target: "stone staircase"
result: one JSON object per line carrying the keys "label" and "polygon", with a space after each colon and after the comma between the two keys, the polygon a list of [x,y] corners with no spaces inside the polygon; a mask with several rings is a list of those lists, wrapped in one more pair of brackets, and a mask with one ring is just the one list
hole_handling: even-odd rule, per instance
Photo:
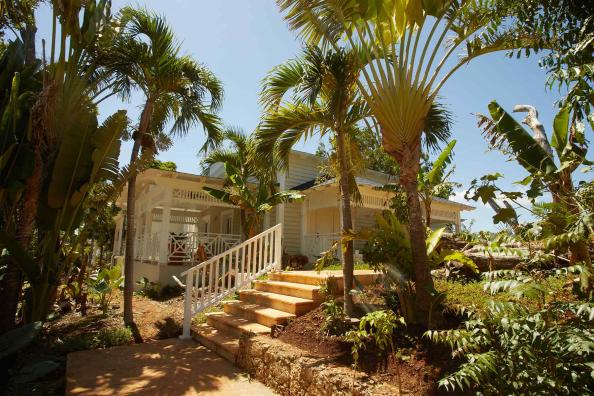
{"label": "stone staircase", "polygon": [[[192,336],[197,341],[231,362],[235,362],[238,354],[239,346],[239,338],[245,333],[264,335],[270,335],[272,325],[284,325],[290,320],[298,316],[305,314],[318,306],[323,301],[323,296],[320,290],[328,277],[334,277],[339,288],[342,284],[342,271],[326,271],[319,273],[312,271],[290,271],[288,272],[270,272],[268,280],[253,280],[253,289],[239,291],[239,300],[223,301],[223,312],[206,313],[207,323],[192,326]],[[377,278],[378,274],[371,271],[355,271],[356,280],[364,285],[370,284]]]}

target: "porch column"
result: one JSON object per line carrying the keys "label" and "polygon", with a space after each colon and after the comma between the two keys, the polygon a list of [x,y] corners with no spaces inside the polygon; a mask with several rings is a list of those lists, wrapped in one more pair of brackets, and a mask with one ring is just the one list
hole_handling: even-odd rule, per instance
{"label": "porch column", "polygon": [[119,215],[115,218],[114,222],[115,224],[114,235],[112,251],[112,257],[119,255],[121,243],[121,232],[122,234],[121,228],[120,217]]}
{"label": "porch column", "polygon": [[[143,254],[145,256],[144,258],[148,259],[150,251],[152,251],[151,246],[151,239],[152,233],[151,235],[152,212],[152,208],[147,208],[147,210],[144,215],[145,215],[144,232],[144,244],[145,246]],[[151,259],[153,260],[156,258],[152,257]]]}
{"label": "porch column", "polygon": [[[278,205],[277,204],[276,223],[279,224],[279,223],[283,224],[283,232],[284,230],[284,214],[285,204],[283,203]],[[280,174],[279,177],[279,190],[283,192],[286,188],[286,178],[285,174]]]}
{"label": "porch column", "polygon": [[264,222],[263,226],[264,230],[266,230],[270,228],[270,211],[267,211],[264,216]]}
{"label": "porch column", "polygon": [[167,265],[168,261],[169,253],[169,236],[170,224],[171,212],[172,192],[170,188],[166,188],[164,192],[165,196],[162,202],[162,207],[161,226],[159,232],[159,257],[158,268],[163,264]]}
{"label": "porch column", "polygon": [[301,249],[301,253],[308,256],[308,250],[306,244],[306,235],[308,228],[308,215],[309,201],[306,197],[301,204],[301,243],[300,241]]}

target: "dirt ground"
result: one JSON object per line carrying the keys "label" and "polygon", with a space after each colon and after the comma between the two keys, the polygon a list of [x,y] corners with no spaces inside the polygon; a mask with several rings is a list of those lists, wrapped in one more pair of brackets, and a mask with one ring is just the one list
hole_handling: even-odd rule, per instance
{"label": "dirt ground", "polygon": [[[396,386],[400,383],[404,394],[419,395],[439,395],[443,393],[437,389],[437,380],[443,376],[444,372],[452,370],[456,365],[452,360],[448,349],[428,342],[422,338],[420,333],[413,329],[407,329],[396,336],[394,340],[399,357],[396,359],[372,348],[362,352],[359,361],[359,369],[372,376],[375,380],[389,383]],[[325,319],[321,308],[317,308],[309,313],[294,320],[284,330],[279,339],[303,350],[306,354],[318,357],[322,357],[341,365],[351,366],[353,362],[350,345],[337,337],[324,334],[320,325]]]}
{"label": "dirt ground", "polygon": [[[136,325],[135,334],[136,342],[142,342],[175,337],[181,334],[183,319],[183,297],[177,297],[164,301],[157,301],[135,294],[133,300],[134,319]],[[122,296],[119,292],[111,303],[112,308],[107,316],[102,315],[97,308],[92,305],[89,308],[87,316],[81,316],[80,312],[70,312],[53,321],[48,322],[47,333],[52,339],[71,337],[86,333],[97,331],[106,328],[123,326],[122,316],[123,312]]]}

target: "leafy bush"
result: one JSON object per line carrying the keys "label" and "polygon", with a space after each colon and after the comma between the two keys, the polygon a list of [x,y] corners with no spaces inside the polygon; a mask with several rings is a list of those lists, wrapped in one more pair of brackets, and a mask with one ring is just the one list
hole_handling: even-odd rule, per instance
{"label": "leafy bush", "polygon": [[107,314],[114,292],[122,286],[124,279],[121,275],[121,270],[119,266],[115,266],[111,267],[106,267],[101,269],[98,273],[94,274],[87,280],[87,284],[90,296],[94,299],[98,301],[103,314]]}
{"label": "leafy bush", "polygon": [[325,321],[322,325],[323,332],[328,335],[342,335],[349,329],[349,323],[347,323],[347,317],[343,308],[343,304],[334,299],[327,299],[322,305],[322,311],[325,317]]}
{"label": "leafy bush", "polygon": [[132,331],[127,327],[115,327],[111,328],[105,328],[93,333],[83,334],[65,339],[61,348],[68,352],[82,350],[87,350],[100,348],[104,348],[132,343],[134,339]]}
{"label": "leafy bush", "polygon": [[467,311],[468,318],[463,329],[427,332],[426,336],[435,341],[450,344],[454,356],[463,357],[466,361],[458,370],[442,379],[439,385],[451,390],[474,390],[486,394],[586,394],[594,391],[594,304],[574,301],[562,301],[559,291],[563,289],[566,278],[547,276],[550,272],[540,272],[524,273],[512,270],[502,270],[486,274],[487,281],[483,284],[475,284],[472,291],[476,302],[488,293],[499,301],[490,300],[482,310],[474,309]]}
{"label": "leafy bush", "polygon": [[425,335],[436,342],[447,343],[452,347],[454,356],[461,356],[466,360],[457,371],[440,380],[439,385],[453,391],[475,390],[487,395],[558,395],[591,394],[594,390],[594,335],[592,323],[594,316],[594,306],[590,304],[564,303],[553,303],[534,314],[520,304],[512,302],[499,302],[491,301],[485,315],[470,314],[463,329],[440,331],[428,331]]}
{"label": "leafy bush", "polygon": [[389,346],[389,352],[394,354],[395,352],[393,341],[393,336],[396,329],[406,325],[404,318],[396,315],[393,311],[389,310],[383,311],[375,311],[367,314],[361,318],[358,329],[349,331],[345,335],[344,339],[352,344],[351,351],[354,363],[353,364],[356,369],[360,355],[360,351],[367,348],[368,344],[372,344],[382,352],[386,352]]}

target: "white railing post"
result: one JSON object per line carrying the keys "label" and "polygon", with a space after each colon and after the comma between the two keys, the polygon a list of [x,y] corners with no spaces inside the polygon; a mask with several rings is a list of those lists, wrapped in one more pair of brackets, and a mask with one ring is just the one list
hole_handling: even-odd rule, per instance
{"label": "white railing post", "polygon": [[[272,270],[281,269],[282,259],[282,225],[278,224],[274,227],[259,234],[185,271],[180,275],[186,277],[185,292],[183,333],[180,339],[191,339],[191,326],[192,316],[221,301],[229,295],[247,285],[254,279]],[[230,281],[232,272],[234,276],[234,282]],[[194,294],[191,288],[195,288]]]}
{"label": "white railing post", "polygon": [[189,271],[186,276],[185,290],[184,305],[184,315],[183,332],[180,338],[182,340],[191,340],[191,331],[192,309],[192,291],[194,271]]}
{"label": "white railing post", "polygon": [[282,224],[280,224],[275,227],[277,227],[274,231],[274,235],[275,251],[274,267],[277,271],[282,269],[282,245],[281,241],[282,233]]}

